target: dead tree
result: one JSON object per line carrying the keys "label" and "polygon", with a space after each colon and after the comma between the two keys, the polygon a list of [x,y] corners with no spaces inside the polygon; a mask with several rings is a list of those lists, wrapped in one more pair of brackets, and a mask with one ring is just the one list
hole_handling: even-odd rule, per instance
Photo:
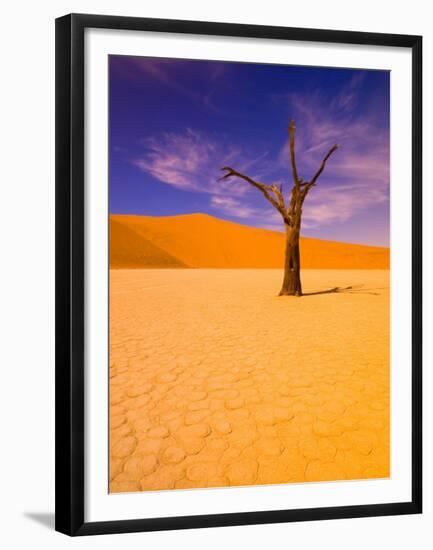
{"label": "dead tree", "polygon": [[293,182],[288,206],[285,202],[282,185],[278,186],[274,184],[270,185],[256,181],[228,166],[221,168],[227,173],[220,178],[220,181],[234,176],[244,180],[261,192],[264,196],[281,215],[284,223],[286,236],[284,272],[283,284],[279,295],[289,295],[302,296],[302,288],[300,274],[300,233],[303,204],[311,188],[315,186],[318,179],[322,173],[329,158],[338,146],[334,144],[323,159],[319,168],[310,181],[305,181],[298,176],[295,157],[295,124],[292,119],[289,126],[290,154]]}

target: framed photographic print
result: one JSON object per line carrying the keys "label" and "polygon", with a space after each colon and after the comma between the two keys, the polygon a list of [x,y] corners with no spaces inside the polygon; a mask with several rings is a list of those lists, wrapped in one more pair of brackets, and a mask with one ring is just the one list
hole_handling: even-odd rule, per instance
{"label": "framed photographic print", "polygon": [[69,535],[80,535],[421,513],[421,37],[367,33],[88,15],[69,15],[56,20],[56,529]]}

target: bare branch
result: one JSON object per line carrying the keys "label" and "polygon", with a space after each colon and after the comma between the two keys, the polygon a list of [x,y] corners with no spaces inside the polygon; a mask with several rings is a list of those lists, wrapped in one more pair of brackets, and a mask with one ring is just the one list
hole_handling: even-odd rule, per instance
{"label": "bare branch", "polygon": [[[228,172],[219,179],[219,181],[235,176],[246,181],[251,185],[261,191],[265,197],[281,214],[286,223],[288,220],[288,216],[285,208],[283,196],[276,185],[271,186],[254,180],[248,176],[241,173],[226,165],[222,170]],[[275,198],[270,194],[271,192],[275,197]]]}
{"label": "bare branch", "polygon": [[303,188],[300,195],[300,204],[301,208],[308,193],[311,188],[314,184],[308,183]]}
{"label": "bare branch", "polygon": [[325,167],[327,161],[334,151],[337,150],[338,147],[335,143],[328,152],[322,161],[322,162],[318,170],[314,176],[309,183],[309,187],[313,186],[323,171]]}
{"label": "bare branch", "polygon": [[282,190],[283,189],[282,184],[278,187],[275,183],[271,186],[271,190],[275,196],[279,205],[281,209],[285,212],[287,211]]}
{"label": "bare branch", "polygon": [[312,187],[316,185],[316,182],[322,173],[329,158],[337,148],[337,145],[333,145],[324,158],[318,170],[314,176],[310,181],[304,181],[303,178],[298,177],[295,155],[295,124],[292,119],[289,126],[290,148],[291,165],[294,184],[291,190],[289,205],[287,208],[284,198],[283,191],[283,186],[274,184],[270,185],[256,181],[246,175],[241,173],[230,167],[226,166],[221,169],[226,172],[219,180],[224,180],[234,176],[244,180],[254,187],[257,188],[272,205],[282,216],[285,224],[293,228],[300,227],[302,211],[302,207],[306,197]]}
{"label": "bare branch", "polygon": [[291,164],[292,168],[292,173],[295,186],[299,187],[300,181],[298,177],[295,156],[295,123],[293,119],[290,122],[289,129],[290,151]]}
{"label": "bare branch", "polygon": [[219,178],[219,181],[230,178],[230,177],[235,176],[245,180],[246,181],[263,192],[271,190],[271,186],[254,180],[248,176],[241,173],[228,166],[225,166],[220,170],[228,172]]}

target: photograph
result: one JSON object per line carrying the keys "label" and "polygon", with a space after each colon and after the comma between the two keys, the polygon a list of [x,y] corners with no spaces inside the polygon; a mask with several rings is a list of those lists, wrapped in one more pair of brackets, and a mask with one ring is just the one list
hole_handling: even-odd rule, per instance
{"label": "photograph", "polygon": [[319,482],[384,479],[391,478],[390,427],[390,70],[357,69],[330,67],[117,55],[108,55],[108,125],[109,365],[109,494]]}

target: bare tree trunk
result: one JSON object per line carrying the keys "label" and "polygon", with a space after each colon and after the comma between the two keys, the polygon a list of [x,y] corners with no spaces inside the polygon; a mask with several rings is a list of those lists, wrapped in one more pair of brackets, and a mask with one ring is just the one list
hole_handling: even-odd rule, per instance
{"label": "bare tree trunk", "polygon": [[282,287],[279,295],[289,295],[302,296],[302,288],[300,276],[300,247],[299,243],[300,233],[300,228],[294,228],[286,225],[286,243],[284,269],[284,275]]}

